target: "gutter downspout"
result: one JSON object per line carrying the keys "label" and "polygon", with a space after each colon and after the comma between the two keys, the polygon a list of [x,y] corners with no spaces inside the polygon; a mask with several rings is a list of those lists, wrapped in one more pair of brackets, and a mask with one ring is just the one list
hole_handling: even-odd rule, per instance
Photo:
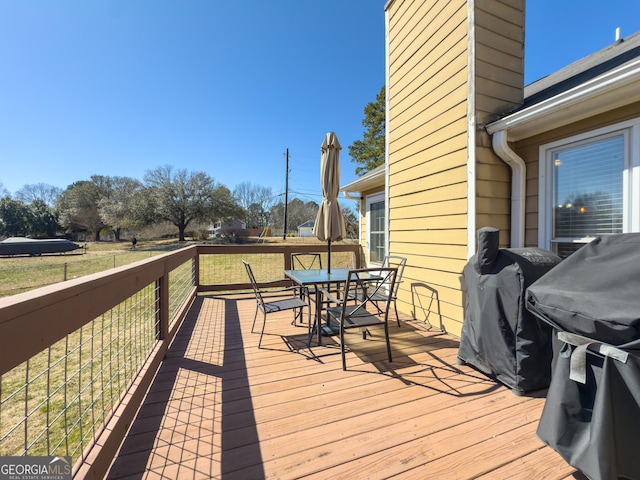
{"label": "gutter downspout", "polygon": [[345,191],[343,191],[343,195],[346,199],[360,201],[362,197],[360,195],[356,196],[351,195],[349,192]]}
{"label": "gutter downspout", "polygon": [[511,238],[510,243],[511,248],[523,248],[525,244],[525,211],[526,189],[526,165],[522,158],[517,155],[508,145],[508,139],[507,130],[498,130],[492,136],[492,142],[493,148],[497,155],[510,167],[512,172],[511,185]]}
{"label": "gutter downspout", "polygon": [[476,39],[476,0],[469,0],[467,4],[467,95],[466,109],[467,129],[467,232],[467,259],[471,258],[477,251],[476,239],[477,219],[477,211],[476,204],[477,188],[476,162],[477,138],[476,134],[477,122],[476,99],[476,49],[475,45]]}
{"label": "gutter downspout", "polygon": [[391,255],[390,232],[390,166],[390,131],[389,122],[390,116],[389,112],[390,108],[390,39],[389,35],[390,25],[390,18],[389,9],[393,0],[389,0],[385,6],[385,158],[384,162],[385,166],[384,183],[385,222],[384,231],[384,251],[385,255]]}

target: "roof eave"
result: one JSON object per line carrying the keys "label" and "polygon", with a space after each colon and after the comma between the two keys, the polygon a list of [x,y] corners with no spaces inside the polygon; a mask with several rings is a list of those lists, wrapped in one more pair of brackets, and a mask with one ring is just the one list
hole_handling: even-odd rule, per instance
{"label": "roof eave", "polygon": [[340,191],[344,192],[346,196],[351,196],[351,194],[358,193],[378,187],[384,186],[385,178],[385,170],[384,165],[382,165],[371,171],[350,183],[340,188]]}
{"label": "roof eave", "polygon": [[516,112],[486,126],[486,130],[490,134],[503,130],[509,131],[509,141],[515,141],[563,126],[640,100],[640,90],[637,83],[640,79],[640,59],[636,59],[596,78],[541,102]]}

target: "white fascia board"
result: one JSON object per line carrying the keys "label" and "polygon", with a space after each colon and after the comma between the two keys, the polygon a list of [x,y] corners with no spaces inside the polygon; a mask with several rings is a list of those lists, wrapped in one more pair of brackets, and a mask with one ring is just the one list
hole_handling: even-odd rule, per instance
{"label": "white fascia board", "polygon": [[486,129],[489,135],[501,130],[509,131],[509,141],[516,141],[590,116],[640,100],[640,90],[637,83],[640,79],[640,58],[631,62],[565,92],[507,116],[502,119],[487,125]]}
{"label": "white fascia board", "polygon": [[354,196],[352,194],[360,193],[367,190],[384,185],[385,175],[385,166],[381,165],[375,169],[365,174],[361,177],[342,187],[339,189],[348,197]]}

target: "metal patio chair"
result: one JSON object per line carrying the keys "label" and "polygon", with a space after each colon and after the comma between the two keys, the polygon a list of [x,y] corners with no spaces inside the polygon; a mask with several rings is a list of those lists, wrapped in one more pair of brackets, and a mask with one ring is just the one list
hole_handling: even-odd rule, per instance
{"label": "metal patio chair", "polygon": [[[397,308],[397,296],[407,259],[399,256],[385,256],[382,264],[382,268],[397,268],[397,273],[393,287],[386,285],[376,293],[372,299],[375,305],[379,303],[384,304],[388,297],[387,292],[388,290],[392,292],[391,299],[393,303],[397,324],[399,328],[401,325]],[[362,289],[355,289],[355,296],[359,297],[361,295]],[[354,292],[349,295],[353,298]]]}
{"label": "metal patio chair", "polygon": [[297,270],[302,269],[306,270],[315,269],[322,269],[322,261],[320,253],[291,253],[291,261],[292,269]]}
{"label": "metal patio chair", "polygon": [[[320,253],[291,253],[291,265],[293,270],[303,270],[322,269],[322,259]],[[316,301],[316,286],[312,287],[301,287],[301,298],[309,303]],[[302,323],[302,311],[295,318],[299,318],[299,322]],[[311,322],[311,307],[309,310],[309,322]]]}
{"label": "metal patio chair", "polygon": [[[382,267],[389,268],[397,268],[397,273],[393,287],[391,299],[392,299],[398,327],[401,326],[397,308],[397,299],[399,287],[402,279],[407,260],[405,257],[388,255],[384,258]],[[386,298],[385,294],[378,295],[379,301],[384,302]]]}
{"label": "metal patio chair", "polygon": [[370,333],[367,328],[377,326],[383,327],[384,331],[387,351],[389,362],[393,361],[389,339],[388,320],[389,308],[392,300],[398,269],[387,267],[380,267],[376,268],[350,270],[345,287],[345,292],[358,291],[358,295],[351,297],[336,298],[332,293],[325,289],[320,290],[327,301],[337,306],[327,308],[327,320],[336,322],[339,326],[339,333],[343,370],[346,370],[345,343],[345,331],[352,329],[360,329],[363,333],[363,339]]}
{"label": "metal patio chair", "polygon": [[[295,315],[305,307],[309,308],[309,304],[300,298],[300,287],[291,287],[271,289],[265,291],[259,288],[252,270],[250,264],[243,260],[243,262],[253,288],[256,298],[256,309],[252,325],[251,332],[254,333],[255,324],[259,310],[263,312],[263,320],[258,347],[261,348],[261,343],[265,328],[267,316],[268,314],[287,310],[293,310]],[[284,299],[269,301],[265,301],[263,297],[263,293],[276,293],[279,292],[291,292],[292,296]],[[294,315],[294,322],[296,317]]]}

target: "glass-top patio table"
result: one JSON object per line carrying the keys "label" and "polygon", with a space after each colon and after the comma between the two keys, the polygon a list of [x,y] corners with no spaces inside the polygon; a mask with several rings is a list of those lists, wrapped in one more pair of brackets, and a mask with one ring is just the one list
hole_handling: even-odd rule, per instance
{"label": "glass-top patio table", "polygon": [[[315,296],[316,310],[313,328],[317,334],[318,345],[322,345],[322,331],[321,327],[322,303],[322,293],[319,288],[322,286],[329,287],[346,283],[349,275],[350,269],[331,269],[331,273],[326,269],[311,269],[307,270],[284,270],[285,277],[289,278],[298,285],[306,287],[315,286]],[[380,279],[376,276],[368,273],[368,277],[372,280]],[[309,339],[311,341],[311,334]],[[363,278],[361,274],[360,278]]]}

